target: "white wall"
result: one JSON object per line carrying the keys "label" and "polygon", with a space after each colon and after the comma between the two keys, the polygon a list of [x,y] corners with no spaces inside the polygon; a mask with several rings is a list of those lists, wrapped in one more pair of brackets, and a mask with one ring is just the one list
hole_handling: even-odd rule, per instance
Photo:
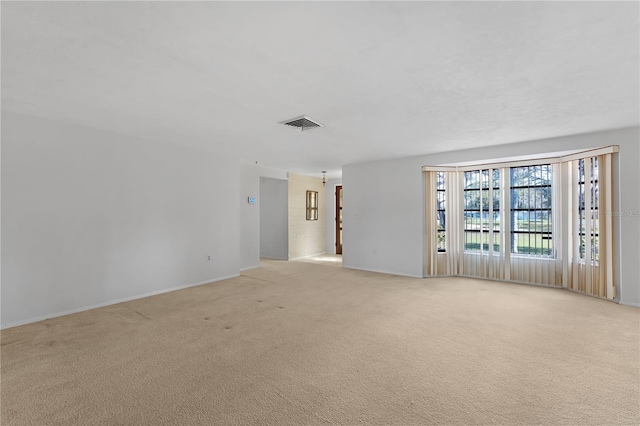
{"label": "white wall", "polygon": [[[289,176],[289,195],[288,199],[289,213],[289,259],[296,259],[324,253],[326,245],[325,241],[326,223],[325,194],[325,189],[322,184],[322,180],[318,178],[290,173]],[[318,191],[318,220],[314,221],[306,220],[306,190]]]}
{"label": "white wall", "polygon": [[336,250],[335,242],[336,228],[335,218],[336,214],[335,207],[335,198],[336,186],[342,185],[342,179],[329,179],[326,184],[326,203],[325,201],[326,209],[326,253],[331,254],[335,254]]}
{"label": "white wall", "polygon": [[53,122],[2,111],[2,252],[1,325],[9,326],[164,291],[182,286],[213,281],[237,275],[239,270],[238,162],[227,157],[97,130]]}
{"label": "white wall", "polygon": [[343,196],[343,267],[418,277],[422,277],[423,259],[423,227],[422,160],[414,158],[343,166],[342,180],[345,189]]}
{"label": "white wall", "polygon": [[288,244],[288,181],[284,180],[260,177],[260,195],[261,199],[260,214],[260,256],[268,258],[287,260],[289,251]]}
{"label": "white wall", "polygon": [[[260,196],[259,179],[256,166],[240,163],[240,186],[239,197],[240,229],[239,252],[240,270],[245,270],[259,266],[260,250],[259,242],[260,240]],[[255,197],[257,200],[256,204],[248,204],[248,197]]]}
{"label": "white wall", "polygon": [[638,265],[640,257],[640,219],[634,212],[640,211],[640,196],[637,188],[640,181],[638,162],[640,147],[640,129],[633,128],[562,137],[475,149],[375,162],[348,165],[343,167],[343,183],[348,189],[344,194],[344,245],[343,266],[353,268],[420,277],[423,273],[423,216],[424,192],[421,166],[434,165],[579,149],[584,149],[612,145],[620,145],[619,171],[620,175],[619,192],[615,198],[616,209],[625,214],[614,219],[614,244],[617,244],[620,264],[617,273],[620,303],[636,306],[640,306],[640,284],[638,280]]}
{"label": "white wall", "polygon": [[[261,166],[254,164],[240,163],[240,194],[239,198],[240,208],[240,270],[244,270],[260,266],[260,250],[261,230],[260,217],[262,205],[262,200],[260,194],[260,178],[263,176],[278,179],[286,179],[287,175],[286,171],[280,171]],[[256,204],[248,204],[248,196],[252,196],[257,198]]]}

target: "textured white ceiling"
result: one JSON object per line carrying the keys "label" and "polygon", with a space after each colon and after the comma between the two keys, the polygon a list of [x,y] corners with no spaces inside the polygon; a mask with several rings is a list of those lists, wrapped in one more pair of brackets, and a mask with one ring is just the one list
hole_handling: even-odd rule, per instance
{"label": "textured white ceiling", "polygon": [[[277,168],[306,173],[338,169],[347,163],[460,149],[637,125],[639,114],[639,4],[635,2],[427,2],[417,3],[349,2],[307,3],[214,3],[148,2],[2,3],[2,108],[137,136],[210,149]],[[306,113],[325,127],[301,133],[276,123]]]}

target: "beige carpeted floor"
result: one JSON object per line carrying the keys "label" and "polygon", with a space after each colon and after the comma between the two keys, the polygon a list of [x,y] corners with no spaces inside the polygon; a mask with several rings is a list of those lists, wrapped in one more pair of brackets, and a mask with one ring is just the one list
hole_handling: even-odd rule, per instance
{"label": "beige carpeted floor", "polygon": [[224,425],[383,424],[412,425],[435,424],[640,424],[640,310],[560,290],[465,279],[416,279],[349,270],[312,263],[265,261],[261,268],[247,271],[242,277],[1,331],[1,425]]}

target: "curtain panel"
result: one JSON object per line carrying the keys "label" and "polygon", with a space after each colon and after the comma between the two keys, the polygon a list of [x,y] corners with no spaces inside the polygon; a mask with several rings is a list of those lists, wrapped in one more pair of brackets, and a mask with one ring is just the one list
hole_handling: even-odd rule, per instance
{"label": "curtain panel", "polygon": [[612,154],[618,150],[616,146],[558,158],[458,167],[424,167],[426,196],[425,209],[425,276],[464,276],[560,287],[612,300],[615,296],[613,273],[614,246],[612,240],[613,233]]}

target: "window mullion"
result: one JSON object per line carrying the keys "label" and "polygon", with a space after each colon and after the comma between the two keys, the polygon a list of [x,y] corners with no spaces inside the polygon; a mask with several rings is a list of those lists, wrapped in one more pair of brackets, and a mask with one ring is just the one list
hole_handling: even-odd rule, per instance
{"label": "window mullion", "polygon": [[500,182],[501,186],[501,201],[500,199],[501,207],[500,211],[501,217],[501,252],[504,257],[504,279],[508,280],[510,279],[511,263],[510,257],[511,251],[511,208],[510,169],[504,167],[501,171],[501,178]]}
{"label": "window mullion", "polygon": [[488,206],[489,210],[488,215],[488,248],[489,276],[494,277],[493,256],[493,249],[494,233],[493,229],[494,225],[493,214],[494,210],[493,201],[493,168],[488,168]]}

